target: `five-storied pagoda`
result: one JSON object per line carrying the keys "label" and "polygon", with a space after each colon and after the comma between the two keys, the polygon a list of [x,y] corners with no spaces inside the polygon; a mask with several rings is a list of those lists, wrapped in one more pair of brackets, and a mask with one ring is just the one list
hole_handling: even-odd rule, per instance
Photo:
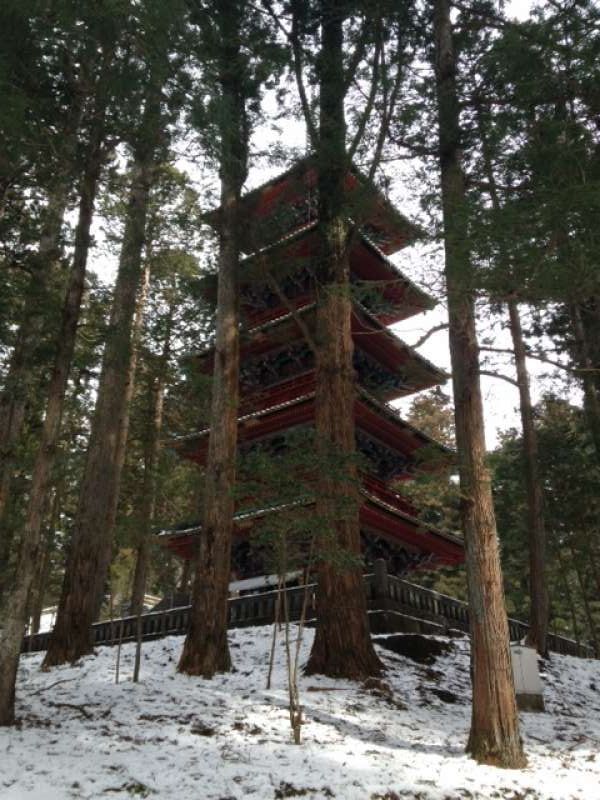
{"label": "five-storied pagoda", "polygon": [[[415,508],[392,488],[393,483],[411,478],[416,469],[428,469],[449,457],[449,451],[403,420],[387,403],[443,382],[447,376],[385,327],[431,308],[435,301],[399,271],[387,257],[413,241],[420,232],[353,168],[345,179],[349,214],[357,222],[349,253],[352,284],[355,288],[352,321],[356,377],[354,408],[357,450],[362,457],[360,522],[365,565],[380,557],[387,559],[389,572],[399,575],[418,568],[431,568],[463,562],[463,542],[454,535],[422,523]],[[314,354],[309,341],[315,322],[316,290],[313,262],[317,252],[316,169],[307,158],[282,175],[242,198],[242,215],[245,223],[241,249],[247,254],[241,265],[241,303],[242,323],[238,452],[262,446],[272,453],[285,446],[286,437],[314,426],[315,402]],[[258,508],[248,501],[239,503],[232,567],[237,577],[248,578],[262,569],[248,549],[249,532],[265,515],[281,513],[282,505]],[[204,464],[208,443],[208,428],[180,436],[169,444],[183,457]],[[194,537],[202,531],[199,524],[161,532],[161,543],[183,558],[191,559]],[[194,356],[197,370],[211,375],[214,353],[208,349]],[[303,502],[303,514],[315,513],[313,504]]]}

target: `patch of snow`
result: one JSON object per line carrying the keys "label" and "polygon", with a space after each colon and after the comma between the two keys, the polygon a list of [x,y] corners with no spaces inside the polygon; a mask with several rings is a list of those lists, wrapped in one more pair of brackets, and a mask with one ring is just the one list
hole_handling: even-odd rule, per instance
{"label": "patch of snow", "polygon": [[[554,655],[542,675],[547,712],[520,714],[529,767],[517,772],[478,765],[463,753],[470,723],[469,640],[452,639],[450,649],[428,667],[379,647],[393,696],[346,682],[312,676],[299,680],[305,720],[300,747],[291,743],[283,646],[278,646],[271,690],[265,690],[272,627],[230,630],[230,648],[236,671],[208,681],[175,672],[184,638],[175,637],[144,643],[140,684],[132,684],[134,644],[123,645],[119,685],[115,685],[116,648],[104,647],[77,665],[40,672],[41,653],[26,655],[21,658],[18,689],[19,727],[0,730],[0,799],[5,800],[122,799],[136,797],[185,800],[272,800],[287,797],[348,800],[454,800],[460,798],[523,800],[600,800],[600,662]],[[307,658],[313,633],[307,630],[301,655]]]}

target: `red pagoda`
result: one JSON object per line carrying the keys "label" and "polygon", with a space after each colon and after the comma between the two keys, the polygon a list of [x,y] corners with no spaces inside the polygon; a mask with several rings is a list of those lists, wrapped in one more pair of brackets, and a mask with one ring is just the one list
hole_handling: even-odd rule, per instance
{"label": "red pagoda", "polygon": [[[360,518],[363,553],[367,568],[375,558],[386,558],[390,572],[400,575],[416,569],[458,564],[465,558],[461,538],[422,522],[416,509],[392,486],[413,476],[416,469],[434,469],[452,456],[449,450],[403,420],[388,403],[445,381],[447,376],[385,327],[431,308],[435,301],[400,272],[387,256],[415,240],[420,232],[354,169],[346,178],[348,206],[360,208],[360,224],[350,252],[351,277],[355,290],[352,324],[357,385],[354,406],[357,448],[367,466],[361,473],[361,499]],[[292,432],[314,427],[315,399],[314,355],[304,334],[314,326],[316,308],[312,262],[317,249],[316,172],[310,160],[304,160],[279,177],[247,194],[242,201],[242,216],[246,221],[241,248],[248,254],[241,264],[241,298],[242,328],[240,374],[240,415],[238,421],[238,450],[274,446]],[[281,510],[281,505],[255,509],[241,502],[235,518],[236,541],[232,554],[237,577],[250,577],[262,568],[250,554],[248,537],[257,521]],[[207,455],[208,427],[173,440],[170,444],[183,457],[203,464]],[[162,544],[186,560],[192,556],[194,537],[201,529],[199,524],[161,532]],[[203,373],[212,374],[213,352],[210,348],[194,356],[195,366]],[[302,500],[303,513],[311,514],[311,502]],[[276,276],[275,286],[267,275]]]}

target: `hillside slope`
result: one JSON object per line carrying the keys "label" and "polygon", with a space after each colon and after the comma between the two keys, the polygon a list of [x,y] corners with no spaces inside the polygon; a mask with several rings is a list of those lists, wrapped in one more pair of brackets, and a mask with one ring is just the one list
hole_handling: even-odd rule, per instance
{"label": "hillside slope", "polygon": [[[18,686],[19,728],[0,731],[0,799],[5,800],[65,800],[69,798],[172,798],[178,800],[276,800],[280,798],[367,800],[484,798],[600,800],[600,662],[554,655],[544,677],[547,713],[520,715],[530,767],[520,772],[478,766],[463,753],[470,721],[468,639],[447,640],[448,649],[430,663],[420,663],[387,649],[379,648],[387,667],[386,686],[363,687],[329,679],[301,678],[301,691],[305,712],[302,746],[290,743],[283,647],[278,645],[272,691],[265,690],[271,628],[232,630],[230,640],[236,672],[208,682],[175,673],[183,638],[175,637],[144,644],[141,683],[132,684],[133,645],[123,646],[120,684],[114,685],[116,648],[103,648],[77,666],[60,668],[46,674],[40,672],[41,653],[23,657]],[[309,630],[302,652],[306,658],[312,634]]]}

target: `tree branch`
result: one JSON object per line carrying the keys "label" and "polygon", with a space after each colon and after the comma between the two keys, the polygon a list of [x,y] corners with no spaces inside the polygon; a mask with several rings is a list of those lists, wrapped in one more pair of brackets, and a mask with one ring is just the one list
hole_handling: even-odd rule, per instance
{"label": "tree branch", "polygon": [[[388,103],[387,84],[384,77],[383,117],[374,152],[371,167],[369,171],[369,178],[372,180],[379,165],[382,154],[385,141],[388,136],[390,123],[395,105],[397,101],[402,81],[402,74],[401,64],[398,62],[396,75]],[[382,65],[385,70],[385,62],[383,59]]]}
{"label": "tree branch", "polygon": [[296,4],[292,6],[292,27],[288,38],[292,47],[294,73],[295,75],[299,95],[311,146],[315,149],[318,141],[318,135],[316,126],[308,100],[302,72],[302,63],[301,46],[298,28],[298,16]]}
{"label": "tree branch", "polygon": [[509,377],[502,374],[491,371],[485,370],[479,370],[479,376],[486,376],[505,381],[518,388],[519,386],[518,382],[514,379]]}
{"label": "tree branch", "polygon": [[317,345],[308,327],[296,308],[282,290],[278,282],[266,265],[266,258],[262,264],[262,271],[267,281],[282,303],[287,309],[298,326],[307,343],[315,355],[317,352]]}
{"label": "tree branch", "polygon": [[414,349],[418,348],[422,345],[432,336],[436,333],[449,328],[449,323],[440,323],[430,329],[424,334],[413,344],[410,346]]}
{"label": "tree branch", "polygon": [[315,149],[318,139],[317,130],[310,107],[302,73],[302,67],[301,44],[298,31],[298,10],[295,3],[292,8],[292,15],[291,30],[287,30],[282,23],[279,15],[273,8],[269,0],[263,0],[264,9],[268,12],[278,28],[284,35],[292,50],[292,63],[302,110],[311,146]]}
{"label": "tree branch", "polygon": [[383,64],[382,45],[381,36],[378,36],[377,43],[374,55],[372,76],[370,89],[364,109],[359,121],[356,131],[349,149],[349,159],[351,162],[363,136],[373,108],[380,80],[380,71]]}
{"label": "tree branch", "polygon": [[[585,372],[600,372],[600,367],[595,367],[583,368],[568,365],[552,359],[542,353],[530,351],[528,348],[526,354],[527,357],[550,365],[575,375]],[[514,356],[514,351],[509,348],[500,348],[481,346],[480,351]]]}
{"label": "tree branch", "polygon": [[367,16],[364,20],[359,38],[353,54],[346,70],[344,85],[344,94],[347,93],[360,63],[363,58],[366,51],[366,46],[371,29],[372,21],[371,17]]}
{"label": "tree branch", "polygon": [[428,148],[408,141],[399,137],[396,137],[390,140],[397,146],[406,149],[411,153],[413,157],[433,157],[438,155],[437,151],[433,148]]}

